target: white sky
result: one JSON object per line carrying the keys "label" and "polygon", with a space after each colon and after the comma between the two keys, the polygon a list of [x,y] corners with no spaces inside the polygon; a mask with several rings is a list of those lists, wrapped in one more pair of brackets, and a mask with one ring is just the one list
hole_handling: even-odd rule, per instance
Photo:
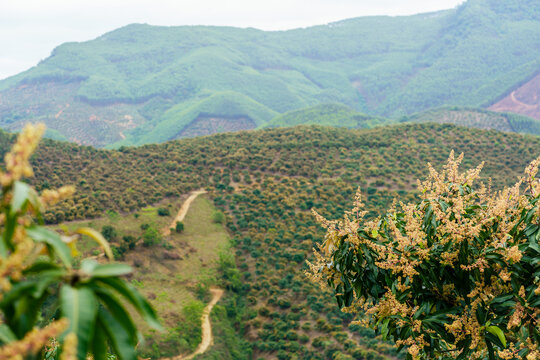
{"label": "white sky", "polygon": [[146,23],[156,25],[226,25],[240,27],[253,27],[266,30],[278,30],[310,26],[354,17],[372,15],[405,15],[452,8],[463,2],[462,0],[255,0],[0,0],[0,80],[30,68],[49,55],[53,48],[66,41],[84,41],[92,39],[106,32],[131,23]]}

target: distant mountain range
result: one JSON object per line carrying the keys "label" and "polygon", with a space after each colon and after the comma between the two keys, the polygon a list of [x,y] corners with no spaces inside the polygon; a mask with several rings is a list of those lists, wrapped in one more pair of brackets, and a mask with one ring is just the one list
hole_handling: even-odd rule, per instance
{"label": "distant mountain range", "polygon": [[49,137],[102,147],[160,142],[176,138],[286,124],[285,113],[322,104],[337,103],[363,114],[366,118],[347,118],[347,124],[334,119],[334,125],[364,127],[394,121],[428,109],[445,105],[488,108],[493,110],[519,113],[539,119],[540,55],[540,3],[536,0],[470,0],[455,9],[403,17],[363,17],[302,29],[268,32],[252,29],[200,26],[162,27],[146,25],[129,25],[87,42],[62,44],[48,58],[29,70],[0,82],[0,127],[16,131],[27,121],[43,121],[49,126]]}

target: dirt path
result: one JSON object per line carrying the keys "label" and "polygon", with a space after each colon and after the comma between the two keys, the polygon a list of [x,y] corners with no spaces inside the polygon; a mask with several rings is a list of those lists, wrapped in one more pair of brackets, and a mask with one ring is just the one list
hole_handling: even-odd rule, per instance
{"label": "dirt path", "polygon": [[203,189],[192,192],[190,195],[182,205],[178,212],[176,217],[169,226],[165,229],[163,229],[162,233],[165,237],[166,236],[170,235],[171,231],[171,228],[175,229],[176,225],[176,222],[182,222],[185,217],[188,211],[191,204],[195,199],[197,196],[202,194],[207,193],[207,191]]}
{"label": "dirt path", "polygon": [[219,301],[222,296],[224,292],[222,289],[212,288],[210,290],[213,296],[211,301],[205,308],[201,319],[202,321],[202,340],[195,352],[189,355],[185,356],[179,356],[171,358],[171,360],[189,360],[196,356],[205,352],[209,348],[213,341],[212,330],[209,316],[213,307]]}
{"label": "dirt path", "polygon": [[533,110],[537,108],[538,106],[527,104],[520,101],[515,97],[515,91],[512,91],[512,92],[510,95],[512,101],[516,104],[523,107],[528,110]]}

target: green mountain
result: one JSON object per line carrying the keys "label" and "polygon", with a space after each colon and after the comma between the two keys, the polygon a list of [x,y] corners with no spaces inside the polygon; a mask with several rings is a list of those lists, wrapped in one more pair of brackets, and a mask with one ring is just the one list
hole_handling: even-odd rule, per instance
{"label": "green mountain", "polygon": [[393,17],[384,16],[356,18],[303,29],[268,32],[252,29],[200,26],[162,27],[146,25],[129,25],[87,42],[64,44],[54,49],[51,56],[27,71],[0,82],[0,127],[11,130],[19,129],[25,121],[44,121],[52,129],[71,141],[98,146],[140,144],[223,131],[255,128],[286,112],[325,103],[340,103],[364,114],[396,118],[443,105],[464,106],[488,106],[531,78],[540,69],[540,2],[533,0],[470,0],[455,9],[411,16]]}
{"label": "green mountain", "polygon": [[[197,343],[197,323],[203,306],[200,302],[177,313],[179,306],[189,294],[201,294],[204,302],[204,286],[209,282],[193,283],[193,273],[210,274],[209,268],[216,266],[219,277],[213,281],[227,292],[212,314],[214,346],[199,359],[295,358],[326,360],[342,358],[389,360],[404,357],[374,333],[351,323],[352,315],[340,312],[331,295],[305,279],[306,260],[312,257],[312,248],[324,239],[324,232],[309,211],[314,208],[327,218],[338,218],[351,207],[356,189],[361,187],[370,217],[390,205],[395,197],[406,202],[416,196],[415,183],[427,174],[427,161],[437,168],[442,166],[451,150],[465,153],[463,168],[470,168],[485,160],[484,178],[491,177],[494,189],[513,183],[530,161],[539,155],[540,137],[488,130],[473,129],[445,124],[418,123],[359,130],[316,126],[303,126],[222,134],[114,150],[102,150],[70,143],[47,140],[42,143],[33,159],[36,177],[33,181],[39,190],[70,184],[77,185],[76,196],[44,214],[45,222],[95,218],[94,225],[104,226],[108,217],[117,234],[114,243],[116,251],[137,270],[132,281],[160,310],[168,332],[147,334],[149,347],[143,349],[145,356],[160,357],[172,349],[193,349]],[[190,191],[202,188],[208,189],[208,197],[224,214],[230,246],[216,264],[204,262],[205,248],[189,242],[195,227],[208,231],[217,224],[201,224],[209,215],[186,219],[188,235],[176,234],[150,246],[138,245],[138,238],[146,239],[148,227],[160,228],[171,221],[159,216],[158,208],[173,204],[172,214]],[[0,131],[0,160],[14,137]],[[169,290],[188,285],[192,290],[185,295]],[[189,275],[181,270],[190,265]]]}

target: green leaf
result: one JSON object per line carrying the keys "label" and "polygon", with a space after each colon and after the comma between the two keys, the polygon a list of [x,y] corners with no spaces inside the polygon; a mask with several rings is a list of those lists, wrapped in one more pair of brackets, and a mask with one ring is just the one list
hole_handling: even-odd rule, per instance
{"label": "green leaf", "polygon": [[94,229],[87,227],[80,227],[82,228],[78,228],[75,232],[79,234],[88,236],[100,245],[109,259],[114,261],[114,257],[111,249],[109,244],[105,238],[104,239],[103,235]]}
{"label": "green leaf", "polygon": [[70,249],[61,239],[59,235],[55,232],[39,226],[34,226],[26,229],[27,234],[35,241],[44,243],[48,245],[48,247],[53,249],[60,259],[66,266],[71,267],[71,262],[72,258]]}
{"label": "green leaf", "polygon": [[381,330],[382,339],[385,340],[387,340],[388,332],[388,327],[390,319],[388,318],[386,319],[385,319],[382,325]]}
{"label": "green leaf", "polygon": [[93,271],[98,264],[98,263],[96,260],[88,258],[81,260],[80,270],[82,273],[89,274]]}
{"label": "green leaf", "polygon": [[98,303],[92,290],[86,287],[76,288],[66,284],[60,289],[60,303],[62,316],[69,318],[69,328],[66,333],[74,332],[77,336],[77,355],[79,360],[85,360],[90,342],[94,334]]}
{"label": "green leaf", "polygon": [[13,193],[13,197],[11,201],[11,209],[12,213],[16,213],[24,208],[27,202],[30,202],[34,207],[38,207],[39,205],[38,195],[34,189],[25,183],[16,181],[14,185]]}
{"label": "green leaf", "polygon": [[503,332],[499,327],[492,325],[486,327],[486,330],[492,334],[497,336],[504,347],[506,348],[506,340],[505,336]]}
{"label": "green leaf", "polygon": [[137,342],[139,333],[131,317],[122,304],[112,293],[106,289],[100,288],[96,290],[96,294],[101,302],[105,305],[110,312],[122,326],[130,338],[131,341],[135,343]]}
{"label": "green leaf", "polygon": [[94,335],[92,341],[91,347],[91,351],[93,355],[94,360],[108,360],[108,348],[106,335],[106,331],[104,326],[101,322],[101,317],[97,316]]}
{"label": "green leaf", "polygon": [[97,280],[109,286],[113,290],[117,292],[130,302],[143,317],[146,322],[155,329],[161,330],[162,326],[159,322],[155,311],[145,298],[141,296],[136,289],[122,279],[110,277],[97,278]]}
{"label": "green leaf", "polygon": [[89,274],[90,276],[95,277],[115,277],[125,275],[131,273],[133,269],[129,265],[121,263],[112,263],[110,264],[104,264],[95,266],[93,270]]}
{"label": "green leaf", "polygon": [[21,282],[13,285],[10,290],[6,293],[4,293],[0,302],[0,307],[4,307],[15,301],[20,298],[27,296],[33,292],[37,284],[37,280],[29,280],[27,281]]}
{"label": "green leaf", "polygon": [[101,307],[98,311],[98,320],[101,326],[102,325],[104,330],[120,360],[136,360],[135,343],[133,343],[123,327],[120,324],[108,311]]}
{"label": "green leaf", "polygon": [[53,270],[60,270],[63,268],[58,265],[47,261],[37,261],[32,264],[22,272],[25,275],[41,274],[43,272]]}
{"label": "green leaf", "polygon": [[58,270],[50,270],[40,273],[37,279],[37,283],[35,289],[32,293],[32,295],[35,299],[41,297],[48,287],[54,284],[58,284],[61,280],[66,274],[66,270],[60,269]]}
{"label": "green leaf", "polygon": [[18,340],[17,338],[10,328],[5,324],[0,324],[0,342],[4,343],[5,344]]}

